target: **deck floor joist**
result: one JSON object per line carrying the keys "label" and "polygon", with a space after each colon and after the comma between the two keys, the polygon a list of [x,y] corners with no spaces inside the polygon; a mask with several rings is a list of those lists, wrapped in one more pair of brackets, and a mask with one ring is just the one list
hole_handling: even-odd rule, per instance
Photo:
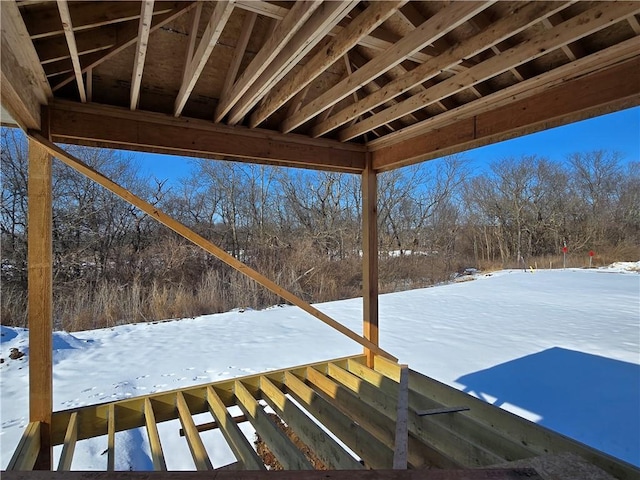
{"label": "deck floor joist", "polygon": [[[107,467],[112,470],[117,449],[116,433],[142,427],[146,430],[155,471],[167,470],[165,456],[172,453],[163,451],[157,425],[164,422],[178,420],[191,453],[196,471],[216,471],[216,478],[260,478],[237,470],[263,472],[267,469],[256,452],[254,438],[242,432],[238,425],[248,421],[286,471],[311,471],[315,468],[299,447],[276,423],[279,418],[331,471],[391,470],[400,440],[397,428],[400,409],[402,365],[376,356],[373,368],[368,368],[363,354],[328,361],[107,403],[57,412],[53,414],[52,443],[63,447],[57,470],[73,470],[73,455],[77,441],[107,435]],[[620,479],[637,478],[638,470],[632,466],[500,409],[414,371],[408,369],[406,456],[406,470],[445,469],[449,471],[485,468],[547,454],[568,452],[577,455]],[[200,432],[218,427],[237,460],[230,474],[226,465],[213,465]],[[29,470],[33,467],[32,440],[38,436],[28,434],[38,426],[32,424],[10,464],[10,470]],[[434,474],[430,476],[403,474],[379,477],[372,473],[347,477],[332,472],[328,478],[368,478],[483,479],[482,474]],[[200,425],[193,417],[208,411],[215,422]],[[503,476],[485,478],[531,478],[511,470]],[[243,414],[232,416],[231,407]],[[156,478],[184,478],[160,475]],[[290,478],[283,474],[273,478]]]}

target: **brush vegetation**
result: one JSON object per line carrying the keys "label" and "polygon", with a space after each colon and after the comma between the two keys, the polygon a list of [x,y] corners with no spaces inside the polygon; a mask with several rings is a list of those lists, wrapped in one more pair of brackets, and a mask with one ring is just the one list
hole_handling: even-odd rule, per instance
{"label": "brush vegetation", "polygon": [[[536,156],[495,160],[481,171],[473,172],[464,157],[454,156],[379,175],[378,202],[381,293],[427,286],[452,279],[451,275],[471,267],[486,271],[503,268],[562,268],[564,261],[562,250],[567,245],[567,267],[589,267],[589,251],[594,251],[593,266],[640,258],[640,163],[627,161],[611,151],[577,153],[558,162]],[[359,176],[205,160],[185,160],[193,163],[182,178],[169,181],[142,175],[132,155],[102,149],[68,147],[73,154],[308,302],[323,302],[361,295],[361,197]],[[53,181],[54,316],[56,328],[71,331],[219,312],[237,308],[260,308],[280,303],[281,299],[244,277],[58,161],[54,160]],[[0,218],[2,265],[1,316],[4,325],[26,326],[27,144],[20,132],[3,128],[1,149],[2,197]]]}

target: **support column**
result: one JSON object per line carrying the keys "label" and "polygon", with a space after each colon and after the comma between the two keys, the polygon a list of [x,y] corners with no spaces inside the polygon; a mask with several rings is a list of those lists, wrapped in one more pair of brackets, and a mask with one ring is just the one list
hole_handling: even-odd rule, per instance
{"label": "support column", "polygon": [[[366,165],[362,175],[362,239],[363,261],[363,336],[377,346],[379,345],[378,317],[378,243],[377,220],[377,174],[372,168],[372,161],[371,154],[367,152]],[[374,357],[375,353],[366,347],[364,351],[367,359],[367,366],[373,368]]]}
{"label": "support column", "polygon": [[52,287],[52,156],[37,142],[29,139],[28,192],[28,311],[29,333],[29,412],[30,422],[40,422],[41,446],[39,455],[34,468],[38,470],[52,470],[51,424],[53,404],[52,399],[52,332],[53,326]]}

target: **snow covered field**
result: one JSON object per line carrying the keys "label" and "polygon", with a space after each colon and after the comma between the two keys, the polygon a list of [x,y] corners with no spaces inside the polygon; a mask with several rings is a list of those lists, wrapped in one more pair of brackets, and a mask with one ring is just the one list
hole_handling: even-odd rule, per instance
{"label": "snow covered field", "polygon": [[[640,262],[596,270],[506,271],[476,276],[476,280],[380,296],[381,346],[410,367],[631,463],[640,464]],[[263,311],[241,311],[152,324],[138,324],[93,331],[54,334],[54,410],[59,410],[145,394],[360,353],[360,346],[295,307],[276,306]],[[2,326],[0,355],[5,361],[0,366],[0,468],[6,467],[28,419],[28,331]],[[151,468],[145,433],[123,432],[116,436],[116,468],[126,470]],[[177,435],[178,427],[171,422],[158,426],[169,469],[193,469],[185,439]],[[73,469],[106,468],[106,437],[77,443]],[[315,305],[320,309],[357,332],[361,332],[362,299],[354,299]],[[215,467],[234,461],[229,450],[217,448],[209,450]],[[219,431],[202,433],[206,445],[218,444]],[[23,359],[9,360],[9,352],[14,347],[27,354]],[[138,454],[127,453],[123,445],[142,446]]]}

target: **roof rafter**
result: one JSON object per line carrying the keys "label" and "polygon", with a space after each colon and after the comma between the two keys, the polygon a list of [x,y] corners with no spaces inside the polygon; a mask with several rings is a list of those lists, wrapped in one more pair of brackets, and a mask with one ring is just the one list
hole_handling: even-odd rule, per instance
{"label": "roof rafter", "polygon": [[74,74],[77,85],[79,96],[82,103],[86,103],[86,94],[79,57],[73,30],[73,25],[68,5],[67,0],[57,0],[57,2],[59,13],[73,66]]}
{"label": "roof rafter", "polygon": [[[99,27],[90,31],[86,31],[74,32],[79,56],[111,48],[117,42],[117,29],[114,25],[113,26]],[[68,47],[64,36],[39,39],[33,41],[42,64],[46,64],[61,60],[70,58]]]}
{"label": "roof rafter", "polygon": [[[102,26],[139,19],[140,15],[140,7],[133,2],[123,2],[115,8],[106,2],[93,2],[89,3],[73,2],[74,32],[90,29]],[[45,38],[64,34],[64,31],[58,19],[52,16],[41,16],[33,17],[27,13],[24,17],[25,22],[32,39]],[[182,2],[178,1],[169,2],[165,1],[158,1],[153,15],[166,14],[178,8]]]}
{"label": "roof rafter", "polygon": [[16,2],[0,2],[0,19],[1,23],[0,54],[1,69],[0,82],[0,96],[2,100],[2,105],[22,129],[31,128],[39,129],[41,125],[40,106],[47,104],[52,95],[45,73],[39,61],[37,53],[29,39],[29,35],[16,4]]}
{"label": "roof rafter", "polygon": [[479,12],[487,8],[493,2],[456,2],[448,5],[403,38],[380,55],[375,57],[352,75],[340,82],[306,105],[294,116],[287,119],[283,122],[281,130],[286,133],[292,130],[349,95],[363,84],[368,82],[384,73],[398,64],[407,57],[410,53],[420,49],[424,46],[428,45],[471,18]]}
{"label": "roof rafter", "polygon": [[265,70],[258,80],[252,84],[243,97],[232,109],[230,113],[228,123],[237,124],[245,114],[279,81],[291,70],[296,66],[301,59],[308,54],[343,17],[347,15],[359,0],[347,0],[339,2],[324,2],[314,13],[309,20],[291,40],[283,50]]}
{"label": "roof rafter", "polygon": [[[83,62],[82,71],[83,73],[98,66],[132,45],[136,44],[137,40],[138,26],[132,23],[123,25],[122,30],[117,32],[117,38],[122,38],[118,43],[104,53],[95,54],[91,54],[89,61]],[[154,15],[152,26],[150,30],[150,34],[164,26],[195,7],[195,1],[190,1],[186,2],[175,2],[179,5],[169,12],[159,15]],[[75,76],[71,75],[58,83],[51,89],[55,92],[74,80]]]}
{"label": "roof rafter", "polygon": [[143,0],[141,3],[141,12],[138,30],[138,36],[131,84],[130,109],[134,110],[138,107],[141,82],[143,73],[152,18],[154,5],[154,0]]}
{"label": "roof rafter", "polygon": [[[365,35],[358,40],[359,45],[378,51],[384,50],[398,41],[400,37],[388,31],[381,28],[376,28]],[[250,11],[279,20],[285,17],[288,10],[286,7],[281,6],[260,0],[238,0],[238,7]],[[415,51],[407,59],[417,63],[422,63],[430,58],[430,57],[439,53],[435,48],[428,46],[421,51]],[[328,35],[333,36],[337,35],[348,25],[343,21],[329,32]]]}
{"label": "roof rafter", "polygon": [[[562,66],[552,72],[553,79],[543,76],[518,83],[506,90],[520,93],[516,98],[500,92],[476,101],[484,106],[469,115],[459,112],[448,125],[440,127],[427,121],[422,125],[417,124],[408,129],[410,135],[402,131],[390,135],[394,140],[382,139],[371,141],[374,169],[379,172],[413,164],[418,162],[459,152],[472,148],[584,119],[640,104],[640,93],[636,87],[640,82],[640,60],[637,56],[637,42],[627,42],[608,48],[606,52],[599,52]],[[621,62],[623,56],[630,59]],[[596,70],[585,75],[589,69]],[[500,103],[493,102],[502,98]]]}
{"label": "roof rafter", "polygon": [[[580,57],[584,56],[585,52],[578,43],[574,43],[572,44],[568,44],[561,47],[562,50],[569,59],[569,60],[573,61]],[[543,20],[543,24],[545,28],[550,29],[562,22],[564,20],[560,12],[554,15]]]}
{"label": "roof rafter", "polygon": [[191,93],[225,26],[234,8],[234,2],[224,0],[216,3],[214,10],[210,18],[204,33],[196,50],[186,69],[182,84],[175,101],[174,114],[176,117],[180,115]]}
{"label": "roof rafter", "polygon": [[272,90],[261,102],[250,118],[250,127],[256,127],[316,78],[350,49],[357,44],[359,40],[385,21],[407,0],[384,2],[374,2],[369,5],[366,10],[352,20],[349,25],[331,40],[325,49],[317,53],[294,75],[287,80],[276,90]]}
{"label": "roof rafter", "polygon": [[557,4],[553,4],[541,2],[532,2],[528,4],[517,5],[510,15],[498,21],[489,29],[482,31],[467,41],[454,46],[448,51],[418,66],[407,74],[385,85],[384,89],[366,97],[360,101],[341,110],[322,123],[315,126],[311,132],[312,136],[318,137],[348,122],[362,113],[382,104],[386,101],[408,91],[413,87],[421,84],[435,77],[439,72],[460,61],[460,58],[467,58],[472,57],[489,47],[538,22],[546,16],[550,15],[567,6],[569,2]]}
{"label": "roof rafter", "polygon": [[232,87],[237,77],[238,72],[254,27],[257,17],[257,13],[253,12],[247,12],[243,23],[242,30],[236,45],[231,63],[228,69],[221,95],[221,98],[226,96]]}
{"label": "roof rafter", "polygon": [[345,141],[362,134],[378,126],[420,109],[434,102],[450,96],[465,89],[495,76],[523,63],[539,57],[550,51],[577,40],[617,22],[631,14],[640,10],[640,4],[636,2],[622,2],[613,4],[600,4],[558,25],[552,29],[533,36],[529,40],[485,61],[438,84],[421,94],[414,96],[356,124],[340,131],[339,140]]}
{"label": "roof rafter", "polygon": [[312,15],[322,4],[321,2],[311,2],[297,1],[281,22],[276,27],[274,31],[268,38],[266,42],[225,97],[221,98],[215,113],[214,120],[219,123],[224,117],[229,112],[269,66],[269,65],[287,45],[292,38],[302,27]]}
{"label": "roof rafter", "polygon": [[370,142],[368,146],[372,151],[388,147],[420,135],[424,135],[445,127],[462,119],[476,116],[492,109],[501,107],[513,100],[517,101],[539,93],[579,74],[590,74],[596,71],[608,68],[617,63],[624,62],[633,57],[637,52],[637,39],[633,38],[626,41],[559,67],[548,74],[544,74],[513,85],[507,88],[461,106],[437,116],[405,128],[383,139]]}

